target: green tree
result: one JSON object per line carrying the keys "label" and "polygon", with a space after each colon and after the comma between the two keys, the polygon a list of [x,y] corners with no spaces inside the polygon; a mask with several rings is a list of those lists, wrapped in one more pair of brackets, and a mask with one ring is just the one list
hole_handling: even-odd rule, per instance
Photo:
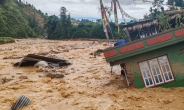
{"label": "green tree", "polygon": [[60,18],[57,24],[54,26],[55,28],[56,29],[52,30],[53,34],[52,33],[51,38],[58,39],[66,39],[71,38],[71,31],[72,27],[71,24],[70,15],[67,16],[66,13],[67,11],[65,7],[61,7],[60,10]]}
{"label": "green tree", "polygon": [[100,38],[102,39],[106,37],[105,36],[103,29],[103,25],[101,24],[102,25],[96,24],[92,26],[91,31],[90,33],[92,38],[97,38],[95,37]]}
{"label": "green tree", "polygon": [[55,16],[51,16],[47,17],[47,19],[45,25],[46,33],[48,34],[48,38],[51,39],[67,39],[71,37],[72,33],[71,30],[72,32],[72,27],[70,17],[70,15],[66,16],[68,15],[61,15],[61,16],[59,19],[58,17],[54,15]]}
{"label": "green tree", "polygon": [[67,38],[71,38],[72,32],[71,33],[72,29],[71,18],[69,14],[66,21],[67,23],[67,35],[68,33]]}
{"label": "green tree", "polygon": [[57,16],[53,15],[48,17],[44,26],[45,29],[49,39],[56,39],[52,37],[54,37],[53,33],[54,35],[54,31],[55,31],[57,26],[59,22],[59,18]]}
{"label": "green tree", "polygon": [[184,7],[184,1],[182,0],[168,0],[168,4],[171,5],[179,6],[180,7]]}
{"label": "green tree", "polygon": [[164,13],[159,13],[161,14],[157,15],[157,19],[159,20],[159,30],[162,31],[170,29],[171,27],[169,23],[169,17],[164,15]]}

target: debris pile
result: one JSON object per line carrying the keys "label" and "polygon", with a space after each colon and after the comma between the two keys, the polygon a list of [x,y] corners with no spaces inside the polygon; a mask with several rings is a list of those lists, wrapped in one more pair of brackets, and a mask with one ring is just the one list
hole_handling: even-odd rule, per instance
{"label": "debris pile", "polygon": [[[42,72],[46,73],[42,76],[43,75],[37,75],[40,77],[50,77],[51,79],[58,78],[63,78],[66,72],[64,71],[63,73],[63,68],[59,68],[61,67],[65,67],[69,65],[71,65],[71,63],[63,58],[62,59],[58,59],[54,58],[41,56],[33,54],[28,54],[28,55],[24,57],[21,61],[14,64],[15,67],[19,66],[22,67],[29,66],[33,66],[38,68],[37,72]],[[25,79],[29,79],[28,78],[27,76],[23,76],[22,75],[20,72],[21,76],[19,77],[18,77],[21,81]]]}
{"label": "debris pile", "polygon": [[64,59],[56,59],[42,56],[31,54],[29,54],[20,61],[22,62],[15,63],[14,66],[33,66],[40,67],[38,66],[45,67],[49,66],[51,67],[56,66],[56,67],[60,66],[58,67],[70,65],[72,64],[68,61]]}

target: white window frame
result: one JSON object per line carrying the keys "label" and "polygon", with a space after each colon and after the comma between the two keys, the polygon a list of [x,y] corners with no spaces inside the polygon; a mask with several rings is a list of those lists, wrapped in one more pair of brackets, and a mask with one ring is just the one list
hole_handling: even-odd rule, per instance
{"label": "white window frame", "polygon": [[[159,85],[164,83],[164,79],[160,69],[159,63],[158,61],[157,58],[155,58],[148,61],[149,64],[149,66],[152,73],[152,75],[154,79],[155,85]],[[156,61],[154,63],[156,63],[157,65],[151,65],[152,64],[151,61],[153,62],[153,61]],[[156,74],[155,75],[153,69],[155,70]],[[157,84],[157,80],[159,81]],[[156,79],[155,77],[157,77],[157,80]],[[158,73],[158,72],[160,72]],[[160,76],[160,78],[159,77]],[[160,78],[161,78],[161,79]],[[162,80],[162,81],[161,81]]]}
{"label": "white window frame", "polygon": [[[165,80],[165,82],[170,82],[174,80],[173,72],[172,72],[169,61],[168,60],[167,56],[162,56],[163,57],[159,57],[158,59],[160,66],[161,69]],[[165,64],[162,64],[160,60],[162,58],[166,57],[164,58],[166,58],[166,60]],[[170,71],[171,75],[172,78],[170,78],[169,73]],[[167,76],[169,79],[168,81],[165,75],[167,75]],[[164,72],[163,66],[164,67],[166,72]],[[167,65],[168,67],[169,68],[166,67]],[[169,69],[169,70],[168,71],[168,69]]]}
{"label": "white window frame", "polygon": [[[147,62],[146,60],[145,62],[143,62],[139,63],[140,70],[141,70],[141,75],[142,73],[144,83],[146,87],[150,87],[154,86],[154,81],[151,74],[148,63]],[[141,69],[141,67],[142,63],[143,65],[144,63],[147,64],[148,68],[144,69]],[[146,81],[147,79],[149,82],[149,86]],[[150,79],[151,77],[152,84],[150,84],[151,82],[150,83]],[[148,71],[149,73],[146,72]],[[144,73],[145,73],[145,74],[144,75]],[[148,75],[149,74],[149,77]],[[145,76],[146,76],[146,77],[145,78]]]}
{"label": "white window frame", "polygon": [[[173,74],[168,58],[165,54],[164,56],[159,57],[138,63],[142,76],[144,83],[146,87],[151,87],[167,83],[175,80]],[[147,78],[151,78],[153,84],[150,85],[150,83],[148,84],[146,83],[146,79],[149,79]],[[146,76],[148,75],[147,72],[145,76],[145,71],[149,71],[150,75],[150,77]],[[144,67],[144,66],[148,66],[149,67]],[[157,76],[157,81],[156,79]],[[169,74],[170,72],[170,76]]]}

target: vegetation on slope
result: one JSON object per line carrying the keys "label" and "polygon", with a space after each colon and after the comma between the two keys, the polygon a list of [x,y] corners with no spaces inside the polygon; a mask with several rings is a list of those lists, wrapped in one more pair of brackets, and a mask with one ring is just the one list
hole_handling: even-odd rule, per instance
{"label": "vegetation on slope", "polygon": [[[20,1],[14,0],[5,0],[0,2],[0,37],[5,36],[7,36],[15,38],[20,38],[35,37],[39,37],[37,36],[43,35],[43,29],[40,24],[39,26],[38,23],[36,19],[36,15],[40,15],[40,13],[38,13],[34,7],[29,4],[24,4]],[[42,18],[44,18],[44,14],[42,14]],[[28,11],[25,11],[26,10]],[[31,13],[28,13],[29,12]],[[33,14],[35,15],[32,15]]]}
{"label": "vegetation on slope", "polygon": [[15,40],[13,38],[9,37],[0,37],[0,44],[11,43],[15,42]]}
{"label": "vegetation on slope", "polygon": [[[22,0],[0,0],[0,37],[5,36],[13,37],[14,38],[18,38],[37,37],[45,35],[50,39],[65,39],[86,38],[102,38],[102,39],[106,38],[103,30],[103,26],[100,19],[95,22],[90,21],[86,19],[81,20],[79,24],[77,25],[72,25],[70,17],[70,15],[66,15],[67,11],[65,7],[61,7],[60,12],[60,17],[54,15],[50,16],[47,16],[47,14],[42,13],[41,10],[37,10],[33,5],[29,4],[26,2],[25,4],[20,1]],[[144,19],[158,19],[159,21],[159,26],[158,31],[161,31],[166,30],[170,28],[175,28],[175,27],[183,25],[184,21],[184,15],[180,15],[175,18],[176,19],[168,20],[168,16],[163,15],[164,9],[162,6],[160,11],[155,8],[150,8],[150,14],[144,16]],[[120,29],[120,33],[118,33],[118,29],[115,24],[116,23],[110,22],[109,36],[110,38],[121,39],[126,39],[127,37],[124,31]],[[184,1],[182,0],[168,0],[168,4],[173,4],[175,2],[176,6],[184,6]],[[120,23],[120,28],[124,25],[126,25],[124,23]],[[174,7],[173,9],[170,10],[174,10]],[[159,0],[154,0],[157,1]]]}

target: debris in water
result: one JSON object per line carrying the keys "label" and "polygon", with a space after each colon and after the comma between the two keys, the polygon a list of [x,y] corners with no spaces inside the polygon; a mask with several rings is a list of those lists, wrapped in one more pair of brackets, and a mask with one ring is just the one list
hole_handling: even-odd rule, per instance
{"label": "debris in water", "polygon": [[18,72],[15,74],[24,74],[22,72]]}
{"label": "debris in water", "polygon": [[37,67],[48,67],[48,63],[45,61],[40,61],[33,66]]}
{"label": "debris in water", "polygon": [[102,56],[100,54],[104,52],[104,50],[103,49],[99,49],[97,50],[93,53],[90,53],[90,55],[94,55],[94,58],[96,58],[96,56]]}
{"label": "debris in water", "polygon": [[54,74],[54,78],[63,78],[65,76],[62,74]]}
{"label": "debris in water", "polygon": [[99,49],[95,52],[98,53],[103,53],[105,51],[103,49]]}
{"label": "debris in water", "polygon": [[30,99],[26,97],[22,95],[23,96],[20,96],[17,100],[12,106],[10,109],[11,110],[17,110],[26,106],[30,104],[32,102],[29,100]]}
{"label": "debris in water", "polygon": [[54,75],[52,73],[48,73],[47,72],[46,77],[50,77],[52,80],[54,77]]}
{"label": "debris in water", "polygon": [[39,62],[42,62],[38,64],[43,64],[43,60],[44,62],[44,66],[47,62],[48,65],[53,64],[58,64],[60,66],[64,66],[71,65],[71,63],[66,60],[62,59],[58,59],[46,57],[32,54],[29,54],[20,61],[22,62],[15,63],[14,66],[33,66]]}
{"label": "debris in water", "polygon": [[50,77],[51,79],[56,78],[63,78],[65,76],[62,74],[56,74],[48,73],[47,72],[46,77]]}
{"label": "debris in water", "polygon": [[94,55],[94,53],[90,53],[90,55]]}
{"label": "debris in water", "polygon": [[23,80],[24,79],[28,79],[28,77],[26,76],[20,76],[19,79]]}
{"label": "debris in water", "polygon": [[1,84],[4,84],[12,80],[15,80],[11,78],[7,78],[5,77],[0,80]]}
{"label": "debris in water", "polygon": [[53,63],[54,64],[49,64],[49,67],[54,68],[55,67],[59,67],[61,65],[57,64]]}
{"label": "debris in water", "polygon": [[50,52],[48,53],[57,54],[62,53],[54,50],[50,50]]}

